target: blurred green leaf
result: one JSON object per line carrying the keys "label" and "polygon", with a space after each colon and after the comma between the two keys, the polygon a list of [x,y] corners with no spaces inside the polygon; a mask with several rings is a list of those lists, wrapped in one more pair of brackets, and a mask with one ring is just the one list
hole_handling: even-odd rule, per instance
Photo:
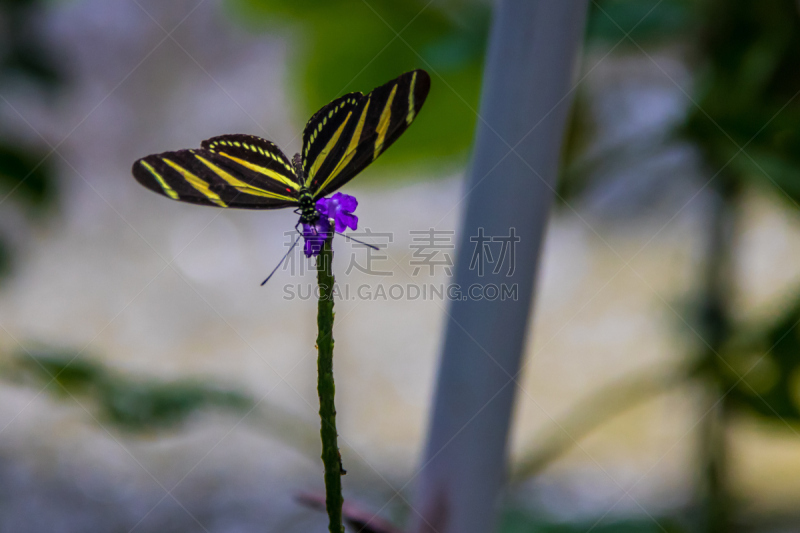
{"label": "blurred green leaf", "polygon": [[12,8],[29,7],[41,3],[41,0],[0,0],[0,8]]}
{"label": "blurred green leaf", "polygon": [[591,8],[587,23],[587,39],[591,42],[598,42],[614,46],[618,45],[625,49],[632,47],[638,49],[635,44],[647,44],[651,41],[659,41],[674,40],[680,36],[689,34],[692,30],[696,17],[694,11],[697,1],[692,0],[599,0],[591,3]]}
{"label": "blurred green leaf", "polygon": [[34,79],[41,87],[51,89],[57,86],[62,80],[61,75],[53,65],[51,60],[45,52],[35,47],[20,45],[13,48],[3,57],[0,63],[0,74],[4,77],[19,75]]}
{"label": "blurred green leaf", "polygon": [[721,0],[707,0],[703,14],[705,22],[699,36],[699,54],[703,59],[692,108],[683,129],[684,134],[702,149],[712,174],[725,167],[725,179],[763,183],[775,189],[781,197],[791,199],[794,206],[800,199],[800,116],[800,14],[795,0],[740,0],[736,2]]}
{"label": "blurred green leaf", "polygon": [[1,0],[0,5],[0,29],[3,33],[0,51],[0,82],[5,78],[13,76],[21,76],[29,78],[41,88],[48,90],[56,89],[63,81],[62,76],[52,52],[42,46],[41,31],[38,21],[45,2],[41,0]]}
{"label": "blurred green leaf", "polygon": [[173,427],[186,421],[189,416],[202,409],[211,407],[242,411],[247,409],[252,405],[252,401],[242,394],[232,391],[221,390],[209,385],[198,382],[182,381],[164,383],[123,381],[119,379],[107,382],[101,390],[99,400],[109,420],[129,430],[148,430]]}
{"label": "blurred green leaf", "polygon": [[0,196],[12,195],[15,200],[22,200],[29,206],[34,207],[46,204],[53,198],[55,191],[52,173],[47,162],[47,154],[15,147],[0,143]]}
{"label": "blurred green leaf", "polygon": [[770,325],[757,334],[750,334],[747,339],[732,344],[725,349],[718,360],[716,373],[723,378],[725,391],[731,387],[730,397],[734,405],[763,417],[780,419],[793,422],[800,422],[800,297],[791,308],[786,310]]}
{"label": "blurred green leaf", "polygon": [[[27,83],[52,95],[62,85],[63,80],[52,52],[42,45],[41,27],[38,23],[43,0],[0,0],[0,91],[3,84],[22,78]],[[0,128],[0,202],[9,199],[22,207],[27,214],[39,215],[56,194],[55,177],[48,161],[48,151],[43,147],[23,147],[15,140],[16,132],[8,128]],[[7,241],[0,236],[0,277],[7,275],[12,267],[12,252]]]}
{"label": "blurred green leaf", "polygon": [[310,117],[313,112],[340,95],[355,91],[366,92],[411,69],[424,67],[432,76],[432,88],[425,106],[413,128],[413,134],[404,136],[372,166],[385,169],[393,163],[432,158],[464,158],[471,144],[476,118],[483,60],[490,17],[490,5],[463,0],[440,4],[429,4],[420,0],[402,2],[379,0],[366,3],[359,0],[333,0],[326,2],[283,0],[258,1],[252,0],[230,0],[230,4],[239,19],[259,28],[291,23],[298,29],[303,42],[292,61],[299,66],[299,72],[292,74],[301,91],[302,117]]}
{"label": "blurred green leaf", "polygon": [[2,239],[0,239],[0,279],[1,279],[9,275],[12,269],[12,256],[8,246],[6,242]]}
{"label": "blurred green leaf", "polygon": [[[568,204],[572,199],[581,195],[591,183],[591,172],[596,166],[596,162],[592,161],[586,166],[585,155],[598,133],[598,129],[591,112],[591,100],[586,91],[579,88],[576,92],[575,98],[569,116],[562,149],[559,180],[557,182],[557,199],[559,203]],[[591,169],[585,168],[591,165]]]}
{"label": "blurred green leaf", "polygon": [[203,409],[215,408],[240,412],[249,410],[253,405],[252,399],[240,392],[220,388],[211,384],[195,380],[184,380],[167,382],[156,380],[132,379],[110,372],[98,362],[76,357],[74,353],[59,351],[40,350],[19,355],[16,359],[17,366],[36,381],[49,384],[54,379],[57,386],[49,388],[53,393],[87,397],[96,403],[104,420],[128,431],[148,431],[174,427],[187,421],[190,416]]}
{"label": "blurred green leaf", "polygon": [[104,378],[104,370],[96,364],[83,359],[75,359],[75,354],[67,351],[35,350],[18,357],[18,361],[24,369],[30,372],[41,381],[46,383],[53,379],[60,388],[56,386],[56,392],[65,393],[81,394]]}
{"label": "blurred green leaf", "polygon": [[670,518],[616,519],[609,518],[605,520],[590,519],[585,522],[557,522],[549,521],[541,517],[536,517],[528,512],[513,509],[504,513],[499,530],[500,533],[585,533],[590,530],[594,533],[677,533],[687,531]]}
{"label": "blurred green leaf", "polygon": [[[5,144],[0,140],[0,202],[10,199],[21,205],[28,215],[41,215],[53,201],[56,191],[54,176],[47,161],[47,154],[39,152],[35,149],[25,149]],[[13,269],[13,260],[12,249],[4,237],[0,235],[0,280],[10,274]]]}

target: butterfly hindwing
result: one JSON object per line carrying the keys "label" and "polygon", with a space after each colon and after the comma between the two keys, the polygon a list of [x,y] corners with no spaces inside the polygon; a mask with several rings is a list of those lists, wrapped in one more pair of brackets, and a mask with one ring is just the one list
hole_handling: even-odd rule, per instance
{"label": "butterfly hindwing", "polygon": [[299,190],[300,185],[291,162],[285,154],[272,142],[256,136],[241,134],[230,134],[211,138],[202,142],[201,148],[220,154],[230,160],[230,164],[235,168],[245,167],[265,176],[265,179],[276,180],[284,183],[294,190]]}
{"label": "butterfly hindwing", "polygon": [[[332,102],[315,114],[306,126],[306,132],[313,132],[308,136],[304,133],[304,169],[307,175],[306,184],[316,198],[323,197],[344,185],[385,151],[408,127],[416,117],[426,98],[430,87],[430,78],[424,70],[415,70],[404,74],[364,95],[352,93]],[[323,122],[333,110],[327,124]]]}
{"label": "butterfly hindwing", "polygon": [[[172,199],[203,205],[251,209],[270,209],[297,205],[297,186],[293,181],[294,187],[286,183],[286,176],[282,174],[282,180],[275,179],[238,162],[223,154],[206,149],[184,150],[151,155],[136,161],[133,166],[133,175],[143,186]],[[258,165],[261,169],[267,166]]]}

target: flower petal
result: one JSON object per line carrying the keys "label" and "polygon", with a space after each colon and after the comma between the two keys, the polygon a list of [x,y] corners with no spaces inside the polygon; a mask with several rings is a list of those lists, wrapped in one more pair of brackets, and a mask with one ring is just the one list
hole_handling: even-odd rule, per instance
{"label": "flower petal", "polygon": [[320,217],[313,225],[305,224],[303,234],[305,240],[304,253],[310,257],[319,254],[322,248],[322,243],[332,231],[343,232],[349,228],[353,230],[357,230],[358,217],[352,213],[357,208],[358,203],[355,197],[337,191],[332,197],[318,199],[315,205]]}
{"label": "flower petal", "polygon": [[345,231],[348,227],[353,230],[357,229],[358,220],[357,216],[351,213],[341,212],[335,219],[336,231],[341,233]]}
{"label": "flower petal", "polygon": [[313,225],[307,224],[303,224],[304,252],[307,257],[318,256],[322,250],[325,241],[331,234],[331,227],[327,217],[321,216]]}
{"label": "flower petal", "polygon": [[330,206],[331,199],[322,198],[317,201],[315,206],[318,212],[325,216],[326,218],[330,216],[329,214]]}
{"label": "flower petal", "polygon": [[358,205],[358,201],[354,196],[346,195],[342,194],[339,200],[339,204],[343,210],[351,213],[355,211]]}

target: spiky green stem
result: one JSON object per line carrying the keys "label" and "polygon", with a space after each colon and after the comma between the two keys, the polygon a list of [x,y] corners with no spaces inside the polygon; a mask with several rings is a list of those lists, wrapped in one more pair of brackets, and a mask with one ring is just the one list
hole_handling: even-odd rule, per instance
{"label": "spiky green stem", "polygon": [[334,342],[332,332],[334,315],[333,310],[333,299],[334,277],[332,271],[333,252],[331,248],[332,234],[325,242],[318,259],[318,284],[319,288],[317,345],[318,351],[318,391],[320,407],[322,454],[326,492],[326,508],[329,519],[329,533],[343,533],[342,514],[343,499],[342,495],[341,476],[344,472],[337,443],[336,414],[334,401],[335,389],[333,370],[333,348]]}

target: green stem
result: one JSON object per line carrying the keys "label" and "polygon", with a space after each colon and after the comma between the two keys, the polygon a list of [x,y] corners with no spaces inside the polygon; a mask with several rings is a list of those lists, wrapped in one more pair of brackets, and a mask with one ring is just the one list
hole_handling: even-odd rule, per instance
{"label": "green stem", "polygon": [[727,486],[728,478],[728,453],[725,433],[728,422],[729,409],[723,392],[720,387],[712,387],[706,404],[708,409],[701,426],[702,450],[705,485],[704,511],[705,527],[703,528],[706,533],[730,533],[734,531],[731,514],[732,502]]}
{"label": "green stem", "polygon": [[318,259],[318,284],[319,288],[317,345],[318,351],[318,393],[320,401],[320,413],[321,424],[320,433],[322,444],[322,459],[324,466],[324,476],[326,491],[326,508],[329,519],[329,533],[343,533],[342,516],[343,501],[341,483],[341,476],[344,472],[337,443],[336,414],[334,401],[335,393],[333,370],[333,348],[334,342],[332,332],[334,315],[333,310],[333,297],[334,277],[332,271],[333,252],[331,248],[332,234],[325,242]]}
{"label": "green stem", "polygon": [[730,421],[730,403],[727,398],[724,384],[727,365],[721,358],[720,353],[734,330],[731,312],[731,288],[735,286],[735,280],[732,272],[735,255],[735,232],[738,219],[738,208],[741,192],[739,185],[733,177],[723,174],[711,184],[716,196],[711,213],[708,248],[708,260],[704,274],[702,293],[704,300],[702,304],[701,329],[706,346],[703,352],[703,363],[709,396],[700,432],[704,482],[703,508],[705,533],[730,533],[733,529],[734,504],[729,491],[729,462],[726,430]]}

